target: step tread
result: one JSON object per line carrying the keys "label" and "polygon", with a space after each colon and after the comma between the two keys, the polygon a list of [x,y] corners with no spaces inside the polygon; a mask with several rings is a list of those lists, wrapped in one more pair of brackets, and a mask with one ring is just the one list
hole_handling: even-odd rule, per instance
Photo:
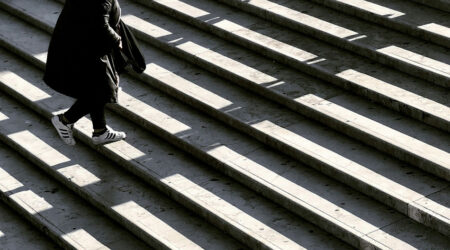
{"label": "step tread", "polygon": [[[146,247],[127,232],[120,228],[115,224],[110,222],[106,217],[82,202],[65,188],[54,181],[44,174],[36,170],[36,167],[32,165],[16,154],[12,155],[4,149],[0,149],[2,166],[0,173],[2,181],[0,186],[2,199],[6,199],[7,203],[23,216],[65,247],[72,248],[97,249],[117,249],[125,247],[132,247],[138,249],[145,249]],[[26,133],[26,130],[21,132],[3,135],[11,138],[16,137],[21,133]],[[5,109],[9,108],[2,105],[2,116],[7,115],[3,113]],[[2,119],[2,126],[9,119]],[[6,96],[2,96],[2,101],[5,97]]]}
{"label": "step tread", "polygon": [[[53,243],[50,239],[29,224],[27,224],[25,220],[15,213],[13,209],[9,208],[4,204],[0,202],[0,244],[2,248],[7,250],[20,249],[32,249],[41,250],[58,249],[58,246]],[[10,157],[16,153],[6,150],[6,145],[0,144],[0,151],[3,156]],[[6,155],[2,153],[6,151]]]}
{"label": "step tread", "polygon": [[397,0],[390,1],[384,0],[313,0],[313,2],[329,7],[337,11],[361,18],[367,21],[373,22],[384,26],[387,28],[396,30],[446,47],[450,47],[450,22],[447,17],[448,13],[444,11],[424,7],[418,8],[418,5],[407,1]]}
{"label": "step tread", "polygon": [[[143,117],[143,120],[150,119],[153,123],[155,125],[161,128],[163,128],[170,133],[174,134],[179,133],[187,129],[192,129],[193,126],[191,124],[187,125],[183,123],[178,122],[169,116],[161,113],[156,110],[152,109],[149,105],[137,100],[131,96],[127,93],[123,93],[127,95],[123,98],[127,102],[122,105],[127,109],[131,110],[131,115],[136,114],[140,114],[139,117]],[[233,103],[236,103],[237,106],[243,108],[249,107],[253,105],[258,107],[262,105],[261,110],[269,110],[263,106],[269,107],[271,105],[265,105],[261,102],[256,105],[250,103],[248,104],[243,103],[239,100],[246,100],[252,97],[236,98],[236,94],[228,94],[228,98],[221,98],[224,100],[232,98]],[[404,188],[400,188],[399,194],[403,195],[393,195],[402,201],[405,200],[405,192],[408,193],[406,200],[411,200],[407,202],[409,203],[420,198],[416,192]],[[168,70],[164,71],[162,68],[158,68],[159,71],[156,71],[157,76],[161,75],[165,79],[161,80],[165,82],[170,82],[172,85],[182,78],[176,78],[174,74],[170,74]],[[391,193],[391,188],[393,183],[384,177],[381,176],[377,178],[384,184],[377,184],[379,188],[387,193]],[[258,120],[270,119],[269,117],[263,118],[265,117],[258,118],[254,116],[260,113],[265,113],[263,112],[254,110],[250,112],[256,114],[250,118]],[[135,96],[140,96],[139,93],[145,93],[148,91],[140,88],[136,90],[132,90]],[[367,173],[367,179],[363,178],[364,182],[370,182],[369,179],[373,178],[373,174],[369,173],[372,171],[363,170]],[[295,119],[290,121],[288,120],[283,122],[285,127],[291,124],[299,123],[302,121],[295,121]],[[177,85],[191,86],[194,84],[185,80]],[[166,56],[160,55],[152,55],[147,58],[163,58]],[[284,112],[279,110],[275,110],[269,113],[279,114]],[[230,90],[224,90],[218,91],[211,89],[219,93],[223,93],[230,92]],[[309,150],[302,147],[301,148],[303,152],[309,152]],[[348,162],[348,160],[342,157],[339,157],[345,161],[343,162]],[[192,118],[191,121],[199,120],[197,118]],[[327,157],[320,158],[325,161],[327,160]],[[360,175],[362,173],[355,173],[354,176]],[[144,49],[146,55],[148,54],[147,49]],[[328,153],[328,154],[333,152],[325,149]],[[180,67],[185,70],[187,66]],[[128,91],[125,84],[124,86],[125,90]],[[215,95],[215,99],[220,99],[216,97],[220,95]],[[171,107],[171,104],[167,104],[166,106]],[[269,136],[271,136],[270,133],[265,133]],[[174,68],[169,71],[174,72]],[[410,181],[410,183],[414,183],[416,181]],[[173,63],[166,62],[166,64],[171,64]],[[247,123],[248,119],[243,122]],[[444,147],[449,145],[443,144]],[[152,64],[156,65],[156,61]],[[207,82],[210,80],[205,80],[203,81]],[[212,92],[208,92],[210,96]],[[167,121],[172,121],[168,124]],[[206,99],[205,101],[207,104],[208,102]],[[144,48],[148,48],[145,45]],[[201,127],[198,124],[197,127]],[[312,125],[313,127],[318,125]],[[273,134],[272,137],[276,137]],[[248,113],[244,110],[243,112]],[[160,114],[161,118],[158,117]],[[275,120],[277,119],[275,116]],[[360,164],[356,164],[355,166]]]}
{"label": "step tread", "polygon": [[[232,0],[221,2],[237,7],[242,11],[249,12],[258,16],[307,34],[321,40],[346,49],[409,74],[446,87],[450,87],[450,67],[447,49],[439,46],[435,46],[412,37],[354,18],[307,1],[293,1],[277,0],[273,1],[261,0],[244,1]],[[168,5],[174,1],[161,0],[157,3]],[[415,60],[408,60],[407,54],[414,54]]]}
{"label": "step tread", "polygon": [[[450,132],[450,113],[449,92],[440,88],[435,89],[425,83],[418,85],[417,79],[411,79],[386,69],[378,69],[373,65],[363,66],[361,60],[357,61],[354,57],[347,59],[342,53],[336,56],[335,49],[320,48],[313,53],[318,55],[316,59],[327,58],[339,58],[339,66],[329,62],[331,60],[326,60],[319,66],[311,63],[311,67],[325,67],[327,72],[340,80],[348,81],[363,90],[358,92],[377,100],[387,98],[389,101],[380,101],[396,110],[405,112],[403,105],[412,110],[405,113],[425,122],[429,122]],[[167,21],[162,22],[145,13],[140,14],[131,3],[129,8],[124,4],[124,12],[131,14],[124,17],[128,24],[142,31],[148,31],[142,25],[148,25],[151,21],[153,26],[164,28],[166,32],[172,33],[164,42],[169,45],[169,50],[176,50],[180,56],[195,56],[190,60],[196,62],[200,60],[212,71],[230,74],[231,79],[238,77],[244,81],[260,86],[269,83],[282,82],[286,85],[296,85],[286,91],[283,86],[271,89],[272,91],[292,99],[289,93],[293,93],[298,97],[301,92],[298,86],[299,81],[290,77],[296,75],[298,80],[299,74],[285,70],[281,71],[274,65],[271,70],[263,66],[273,64],[242,51],[232,50],[229,45],[221,45],[218,41],[211,47],[211,38],[207,42],[200,39],[202,34],[196,34],[195,38],[189,35],[185,30],[181,30],[176,26],[167,30]],[[157,39],[162,40],[164,36],[162,30],[156,34],[144,32],[143,39]],[[178,37],[188,38],[187,42],[170,46],[171,41],[176,33],[180,35]],[[295,41],[305,41],[302,39],[291,39]],[[311,43],[317,48],[318,43]],[[240,21],[244,18],[235,18]],[[342,66],[348,63],[353,65]],[[397,105],[398,101],[403,106]],[[248,88],[255,88],[255,85]],[[435,91],[435,94],[430,94]]]}
{"label": "step tread", "polygon": [[[129,103],[128,100],[126,104],[124,104],[124,105],[134,109],[135,108],[139,108],[139,105],[136,104],[141,104],[141,108],[143,104],[139,102],[137,103]],[[180,132],[187,128],[191,128],[193,126],[179,126],[183,129],[177,130],[170,130],[170,133]],[[149,92],[147,90],[137,89],[134,95],[138,95],[138,93],[145,93]],[[126,84],[127,83],[123,83],[122,85],[126,92],[127,91],[128,91]],[[155,117],[155,113],[147,113],[144,115],[150,115],[150,117]],[[172,107],[175,105],[171,104],[165,104],[167,105],[163,105],[163,107]],[[151,106],[156,106],[154,105],[148,106],[148,104],[145,110],[151,110]],[[126,101],[129,97],[128,92],[127,95],[123,96]],[[135,114],[136,113],[142,114],[141,110],[135,110]],[[209,143],[204,141],[201,143],[205,143],[205,145],[209,145]],[[148,96],[153,99],[152,95]],[[168,120],[166,119],[157,119],[160,120]],[[170,118],[173,115],[169,115]],[[187,112],[181,112],[184,113],[189,113]],[[196,119],[191,119],[194,120],[198,120]],[[216,129],[213,130],[216,131]],[[165,75],[167,74],[162,74]],[[173,117],[172,120],[173,122]],[[168,126],[171,127],[173,126]]]}
{"label": "step tread", "polygon": [[[115,128],[124,128],[128,133],[126,141],[110,144],[99,149],[103,153],[107,154],[108,158],[119,162],[125,167],[150,182],[155,182],[160,188],[167,189],[168,194],[186,206],[192,206],[200,213],[209,217],[216,216],[219,223],[223,223],[226,231],[230,231],[236,237],[251,237],[256,238],[259,244],[276,247],[301,247],[316,247],[321,248],[335,244],[339,248],[348,248],[344,244],[333,239],[316,227],[295,217],[286,211],[257,197],[249,191],[243,188],[222,176],[203,169],[182,153],[168,146],[162,146],[162,142],[145,132],[123,121],[115,119],[109,114],[111,126]],[[50,91],[52,99],[47,99],[35,104],[47,112],[47,117],[51,110],[59,110],[63,105],[68,106],[67,99]],[[91,124],[84,118],[75,126],[80,130],[79,135],[85,143],[90,141]],[[313,230],[315,234],[310,234],[308,230]],[[236,229],[243,232],[236,234]],[[43,84],[37,77],[34,81],[39,81]],[[99,148],[89,144],[95,148]]]}
{"label": "step tread", "polygon": [[[16,144],[19,150],[31,161],[40,163],[40,167],[51,174],[61,182],[99,208],[105,213],[139,236],[148,243],[158,247],[185,249],[214,248],[221,249],[240,248],[234,241],[222,236],[219,232],[192,214],[182,209],[162,195],[152,190],[131,176],[118,170],[118,167],[103,159],[85,147],[79,146],[74,148],[67,146],[55,135],[54,130],[48,122],[45,126],[39,123],[45,123],[42,119],[32,120],[30,116],[26,111],[22,111],[24,115],[14,116],[14,122],[8,122],[15,125],[8,127],[2,126],[2,132],[22,129],[23,125],[30,127],[28,132],[11,139],[10,143]],[[2,106],[12,105],[8,102],[1,100]],[[4,107],[1,111],[7,116],[11,117],[11,114],[6,114]],[[56,172],[54,166],[58,166]],[[7,110],[11,112],[18,110]]]}
{"label": "step tread", "polygon": [[449,12],[450,12],[450,1],[448,0],[408,0],[411,1],[424,5]]}
{"label": "step tread", "polygon": [[[248,53],[242,51],[230,50],[230,47],[221,42],[210,39],[197,40],[202,35],[198,33],[192,41],[181,44],[174,49],[186,56],[198,55],[191,59],[195,61],[203,60],[211,70],[218,71],[231,78],[250,81],[250,89],[256,82],[256,86],[273,82],[284,82],[276,86],[266,86],[265,92],[271,90],[268,95],[276,95],[276,99],[283,97],[294,99],[299,96],[313,92],[323,97],[334,96],[333,91],[328,89],[332,87],[272,64],[265,62],[259,58],[254,58],[250,55],[236,57],[236,55]],[[361,92],[394,109],[450,132],[450,113],[449,92],[438,88],[422,85],[414,79],[405,79],[399,87],[391,83],[398,83],[399,78],[379,80],[368,75],[354,70],[346,70],[336,75],[342,80],[348,81],[366,90]],[[156,24],[160,23],[161,27],[150,24],[148,20],[153,21],[158,15],[137,14],[137,9],[124,17],[134,27],[146,31],[147,35],[163,38],[168,37],[163,42],[170,45],[170,41],[178,37],[190,36],[181,32],[180,36],[175,36],[169,31],[161,28],[166,26],[167,20],[160,21],[156,18]],[[199,45],[207,41],[214,41],[214,43],[208,42],[206,47]],[[210,50],[216,46],[224,48],[215,48],[219,53]],[[56,22],[55,18],[49,25]],[[134,18],[133,13],[138,16]],[[271,67],[264,66],[271,65]]]}

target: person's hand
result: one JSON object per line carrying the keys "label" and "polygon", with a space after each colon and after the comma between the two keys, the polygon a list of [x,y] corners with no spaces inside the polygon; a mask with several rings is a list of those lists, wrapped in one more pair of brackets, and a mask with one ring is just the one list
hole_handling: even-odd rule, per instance
{"label": "person's hand", "polygon": [[122,40],[119,40],[119,46],[118,44],[119,48],[119,49],[123,49],[122,42]]}

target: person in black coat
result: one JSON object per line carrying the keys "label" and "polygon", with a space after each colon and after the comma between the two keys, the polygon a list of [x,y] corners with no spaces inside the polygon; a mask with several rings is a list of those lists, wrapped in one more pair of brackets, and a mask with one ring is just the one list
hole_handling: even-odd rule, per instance
{"label": "person in black coat", "polygon": [[137,46],[136,40],[126,25],[120,20],[121,10],[117,0],[67,0],[59,17],[50,42],[44,79],[45,83],[58,92],[76,99],[72,107],[66,112],[52,118],[52,122],[63,141],[70,145],[76,144],[72,132],[74,123],[84,116],[90,114],[94,130],[92,138],[95,144],[101,144],[120,140],[126,137],[124,132],[115,131],[106,125],[104,108],[107,103],[118,103],[119,72],[122,72],[127,65],[131,64],[136,72],[142,73],[145,68],[145,62]]}

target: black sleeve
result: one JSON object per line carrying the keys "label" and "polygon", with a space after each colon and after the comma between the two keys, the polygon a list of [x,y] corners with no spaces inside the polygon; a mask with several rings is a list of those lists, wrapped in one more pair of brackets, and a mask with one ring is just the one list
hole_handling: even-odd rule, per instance
{"label": "black sleeve", "polygon": [[121,38],[119,34],[110,26],[109,22],[111,9],[112,9],[112,0],[92,0],[90,8],[93,8],[91,13],[91,17],[93,28],[94,33],[95,31],[95,36],[99,38],[99,42],[101,43],[104,50],[109,52],[115,47],[119,45]]}

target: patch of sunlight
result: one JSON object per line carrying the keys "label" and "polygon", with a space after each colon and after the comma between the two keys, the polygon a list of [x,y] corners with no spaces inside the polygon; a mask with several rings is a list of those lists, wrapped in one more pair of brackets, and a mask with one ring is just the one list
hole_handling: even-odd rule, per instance
{"label": "patch of sunlight", "polygon": [[[208,151],[208,154],[222,162],[225,162],[229,166],[240,173],[263,185],[268,187],[281,195],[294,202],[303,206],[308,207],[317,213],[325,213],[329,216],[341,221],[345,221],[353,227],[359,229],[363,228],[368,232],[369,232],[378,228],[357,216],[344,208],[325,199],[306,188],[284,177],[264,166],[252,160],[245,156],[240,154],[225,146],[220,146]],[[336,217],[335,209],[340,209],[340,214]]]}
{"label": "patch of sunlight", "polygon": [[320,58],[315,60],[309,61],[307,63],[308,65],[315,64],[325,61],[327,60],[324,58]]}
{"label": "patch of sunlight", "polygon": [[105,147],[121,157],[129,161],[133,160],[138,159],[145,156],[146,154],[130,144],[124,140],[123,140],[104,145],[104,147]]}
{"label": "patch of sunlight", "polygon": [[133,15],[128,14],[121,17],[124,22],[128,25],[147,34],[148,35],[157,38],[167,36],[172,34],[172,33],[168,31],[150,23],[147,21]]}
{"label": "patch of sunlight", "polygon": [[255,6],[259,8],[265,9],[265,11],[274,13],[280,16],[284,17],[302,25],[308,26],[310,27],[340,38],[344,38],[358,34],[357,32],[353,31],[337,25],[323,20],[307,14],[292,9],[279,4],[274,3],[266,0],[249,0],[247,4]]}
{"label": "patch of sunlight", "polygon": [[44,63],[46,63],[47,57],[48,52],[42,52],[44,53],[35,54],[34,57],[38,59],[40,61]]}
{"label": "patch of sunlight", "polygon": [[101,181],[100,179],[86,169],[81,166],[77,164],[58,169],[57,171],[67,178],[69,180],[74,183],[80,187],[83,187],[97,183]]}
{"label": "patch of sunlight", "polygon": [[183,78],[160,66],[156,64],[152,63],[147,65],[148,74],[169,86],[188,95],[193,98],[202,102],[216,109],[220,109],[224,108],[233,104],[233,103],[226,99],[208,90],[203,88],[188,80]]}
{"label": "patch of sunlight", "polygon": [[7,172],[2,168],[0,166],[0,191],[3,192],[3,193],[12,191],[17,189],[23,187],[23,184],[21,183]]}
{"label": "patch of sunlight", "polygon": [[164,113],[142,101],[130,95],[123,90],[121,93],[122,96],[120,105],[124,108],[128,110],[138,116],[173,134],[180,133],[192,129],[183,123],[172,117]]}
{"label": "patch of sunlight", "polygon": [[263,84],[277,81],[277,79],[262,72],[246,65],[202,46],[189,41],[184,43],[177,45],[178,48],[186,52],[199,58],[215,65],[233,74],[257,84]]}
{"label": "patch of sunlight", "polygon": [[42,140],[30,132],[31,131],[25,130],[27,131],[22,131],[14,133],[8,135],[8,137],[16,143],[20,145],[25,151],[31,154],[36,157],[50,167],[65,163],[70,161],[70,159]]}
{"label": "patch of sunlight", "polygon": [[10,195],[10,198],[20,205],[23,208],[29,213],[33,215],[49,210],[53,208],[53,206],[46,201],[45,200],[45,199],[39,196],[31,190],[26,190],[28,191],[23,191]]}
{"label": "patch of sunlight", "polygon": [[98,241],[96,239],[83,229],[79,229],[63,235],[62,236],[63,239],[69,242],[70,245],[76,246],[81,249],[110,249]]}
{"label": "patch of sunlight", "polygon": [[5,236],[5,235],[1,230],[0,233],[0,238]]}
{"label": "patch of sunlight", "polygon": [[418,27],[418,28],[429,31],[430,32],[443,36],[450,38],[450,28],[445,26],[434,23],[431,23],[419,26]]}
{"label": "patch of sunlight", "polygon": [[112,209],[132,223],[140,228],[144,231],[150,234],[159,239],[163,239],[166,241],[165,244],[172,245],[171,247],[175,248],[179,248],[181,245],[185,247],[189,245],[189,249],[195,249],[200,248],[196,244],[187,238],[182,234],[168,224],[151,213],[146,209],[133,201],[129,201],[127,202],[113,206]]}
{"label": "patch of sunlight", "polygon": [[363,0],[335,0],[352,6],[372,13],[377,15],[384,16],[388,16],[388,18],[392,19],[401,16],[405,15],[405,13],[394,10],[371,2]]}
{"label": "patch of sunlight", "polygon": [[4,114],[5,113],[0,112],[0,121],[4,121],[9,119],[9,117]]}
{"label": "patch of sunlight", "polygon": [[208,210],[217,216],[240,228],[247,233],[254,234],[266,239],[270,238],[274,245],[282,244],[287,249],[299,249],[300,246],[295,242],[271,228],[271,227],[256,219],[244,211],[208,190],[197,184],[180,174],[175,174],[161,179],[161,181],[169,185],[184,196],[197,204],[201,207]]}
{"label": "patch of sunlight", "polygon": [[425,111],[429,113],[434,114],[450,121],[450,108],[445,105],[438,103],[431,99],[426,98],[404,89],[398,87],[389,83],[378,79],[366,74],[357,71],[352,69],[348,69],[335,75],[341,78],[351,82],[361,87],[369,89],[370,91],[377,92],[381,94],[399,102],[404,103]]}
{"label": "patch of sunlight", "polygon": [[350,41],[354,41],[359,40],[364,38],[368,38],[367,37],[366,35],[362,35],[354,37],[353,37],[347,40]]}
{"label": "patch of sunlight", "polygon": [[170,8],[178,11],[186,15],[196,18],[204,16],[211,14],[210,13],[200,9],[193,6],[180,1],[174,0],[166,1],[168,0],[155,0],[155,2],[157,2]]}
{"label": "patch of sunlight", "polygon": [[26,97],[28,99],[34,102],[39,101],[46,99],[51,98],[51,96],[18,75],[13,72],[8,71],[0,72],[0,80],[3,84]]}
{"label": "patch of sunlight", "polygon": [[450,65],[419,54],[399,47],[393,45],[383,48],[377,50],[377,51],[389,56],[410,64],[420,67],[441,75],[448,77],[450,77]]}
{"label": "patch of sunlight", "polygon": [[272,88],[282,85],[286,83],[285,81],[280,81],[276,82],[265,87],[268,88]]}
{"label": "patch of sunlight", "polygon": [[263,46],[287,56],[303,62],[317,58],[317,56],[313,54],[277,40],[270,37],[254,31],[231,21],[227,20],[221,20],[213,25],[223,30],[234,34],[240,37],[255,43],[259,45]]}

